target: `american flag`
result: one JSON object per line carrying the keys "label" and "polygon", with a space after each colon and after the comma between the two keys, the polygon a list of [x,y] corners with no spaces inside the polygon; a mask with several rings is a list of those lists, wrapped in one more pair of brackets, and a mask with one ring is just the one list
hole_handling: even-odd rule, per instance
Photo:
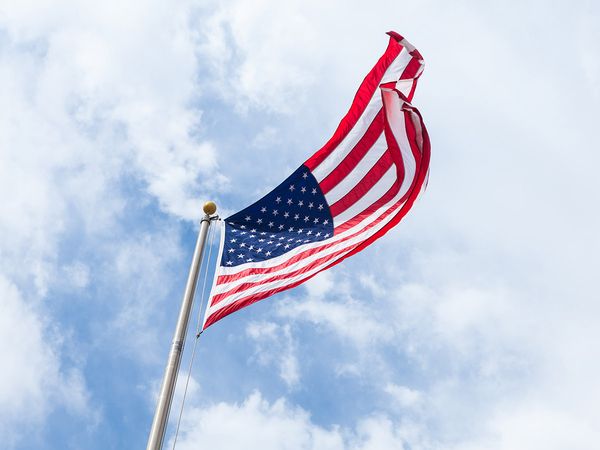
{"label": "american flag", "polygon": [[274,190],[255,203],[224,220],[217,268],[204,320],[203,329],[235,311],[274,294],[298,285],[369,245],[388,231],[403,218],[427,183],[430,154],[430,142],[420,114],[410,103],[424,64],[421,54],[401,36],[389,31],[390,41],[385,52],[363,81],[348,112],[329,141]]}

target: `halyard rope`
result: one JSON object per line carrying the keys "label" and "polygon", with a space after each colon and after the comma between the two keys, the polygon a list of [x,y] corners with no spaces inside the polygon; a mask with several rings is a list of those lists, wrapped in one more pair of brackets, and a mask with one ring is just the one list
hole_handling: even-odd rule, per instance
{"label": "halyard rope", "polygon": [[[201,299],[198,311],[198,316],[196,330],[200,330],[201,315],[205,300],[208,296],[206,292],[206,284],[208,276],[208,270],[210,263],[215,234],[214,226],[209,228],[209,235],[207,240],[209,241],[209,247],[207,255],[204,259],[204,269],[203,284],[201,292]],[[194,341],[190,360],[180,409],[174,438],[172,448],[172,450],[175,450],[177,440],[184,408],[187,392],[196,351],[196,347],[201,331],[196,334]],[[216,216],[209,220],[221,220]]]}

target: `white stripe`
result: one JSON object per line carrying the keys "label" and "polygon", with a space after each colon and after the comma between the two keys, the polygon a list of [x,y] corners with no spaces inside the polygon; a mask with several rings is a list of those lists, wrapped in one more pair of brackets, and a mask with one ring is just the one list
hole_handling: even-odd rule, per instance
{"label": "white stripe", "polygon": [[[219,266],[221,262],[224,248],[225,234],[226,229],[225,225],[225,221],[220,220],[217,225],[220,233],[220,237],[219,248],[216,263],[217,266],[215,271],[214,271],[212,284],[209,293],[209,299],[204,311],[204,315],[202,324],[202,328],[204,328],[204,325],[208,319],[210,307],[210,302],[214,291],[216,287],[217,279],[218,278]],[[201,294],[203,299],[205,294],[203,291]],[[204,305],[200,304],[200,309]]]}
{"label": "white stripe", "polygon": [[334,223],[334,227],[340,226],[342,224],[355,217],[381,198],[392,186],[397,180],[397,167],[393,164],[380,179],[372,186],[370,190],[351,206],[333,218]]}
{"label": "white stripe", "polygon": [[380,83],[381,84],[390,82],[394,81],[398,81],[403,72],[413,57],[405,47],[399,54],[388,68],[385,73]]}
{"label": "white stripe", "polygon": [[380,136],[352,171],[332,189],[325,195],[328,204],[332,205],[342,198],[356,186],[371,169],[384,153],[387,149],[387,143],[383,131]]}
{"label": "white stripe", "polygon": [[[415,176],[416,168],[416,163],[406,131],[405,115],[402,107],[404,103],[394,91],[384,89],[382,92],[385,105],[385,113],[392,132],[396,140],[402,156],[405,174],[403,182],[400,191],[401,196],[407,192],[411,185]],[[420,138],[419,129],[417,129],[417,142]]]}
{"label": "white stripe", "polygon": [[316,168],[312,170],[312,173],[319,183],[325,179],[339,164],[350,152],[362,138],[367,130],[382,107],[382,101],[378,91],[369,102],[365,110],[355,125],[330,155],[327,156]]}
{"label": "white stripe", "polygon": [[[363,136],[382,106],[382,101],[379,89],[376,89],[367,106],[355,125],[344,139],[340,143],[331,154],[326,157],[312,172],[319,183],[329,175],[349,153]],[[399,54],[390,65],[384,74],[382,80],[387,79],[398,80],[411,57],[404,47]]]}

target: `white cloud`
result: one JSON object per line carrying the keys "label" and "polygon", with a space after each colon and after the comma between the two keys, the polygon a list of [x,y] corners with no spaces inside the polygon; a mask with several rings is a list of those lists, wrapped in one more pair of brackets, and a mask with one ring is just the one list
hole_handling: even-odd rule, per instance
{"label": "white cloud", "polygon": [[397,385],[393,383],[389,383],[384,388],[385,392],[389,394],[392,398],[392,399],[398,403],[400,407],[408,409],[416,407],[420,403],[422,398],[422,394],[417,390],[412,389],[405,386]]}
{"label": "white cloud", "polygon": [[3,276],[0,276],[0,355],[2,355],[2,370],[0,370],[0,433],[3,437],[4,444],[9,448],[16,444],[26,428],[32,429],[44,420],[45,415],[58,407],[62,407],[77,415],[94,417],[94,414],[90,408],[88,393],[81,373],[75,368],[63,368],[60,358],[61,346],[44,317],[34,308],[27,303],[18,289]]}
{"label": "white cloud", "polygon": [[260,321],[249,323],[246,329],[246,334],[254,341],[256,346],[253,359],[263,366],[276,365],[279,370],[279,376],[289,388],[294,388],[298,386],[300,381],[300,370],[297,355],[297,346],[289,325],[280,325],[273,322]]}
{"label": "white cloud", "polygon": [[219,403],[202,408],[196,407],[189,412],[183,422],[177,444],[178,448],[186,449],[196,448],[200,443],[204,446],[219,450],[246,448],[278,449],[361,450],[380,450],[409,448],[420,449],[425,447],[421,446],[422,439],[416,429],[410,425],[404,426],[395,422],[383,415],[373,415],[360,420],[355,429],[347,429],[335,425],[329,428],[320,426],[312,421],[310,415],[302,409],[289,404],[285,399],[281,398],[272,403],[265,400],[259,392],[254,392],[240,404]]}

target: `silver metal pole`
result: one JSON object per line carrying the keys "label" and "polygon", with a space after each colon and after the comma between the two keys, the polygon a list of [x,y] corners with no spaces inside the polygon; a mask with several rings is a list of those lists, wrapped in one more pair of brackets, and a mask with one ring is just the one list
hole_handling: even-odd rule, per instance
{"label": "silver metal pole", "polygon": [[203,208],[205,215],[202,219],[190,269],[179,315],[167,364],[148,441],[147,450],[161,450],[164,438],[170,409],[174,392],[177,376],[179,369],[188,326],[188,322],[193,303],[194,294],[208,230],[210,225],[210,216],[216,212],[216,205],[212,202],[206,202]]}

